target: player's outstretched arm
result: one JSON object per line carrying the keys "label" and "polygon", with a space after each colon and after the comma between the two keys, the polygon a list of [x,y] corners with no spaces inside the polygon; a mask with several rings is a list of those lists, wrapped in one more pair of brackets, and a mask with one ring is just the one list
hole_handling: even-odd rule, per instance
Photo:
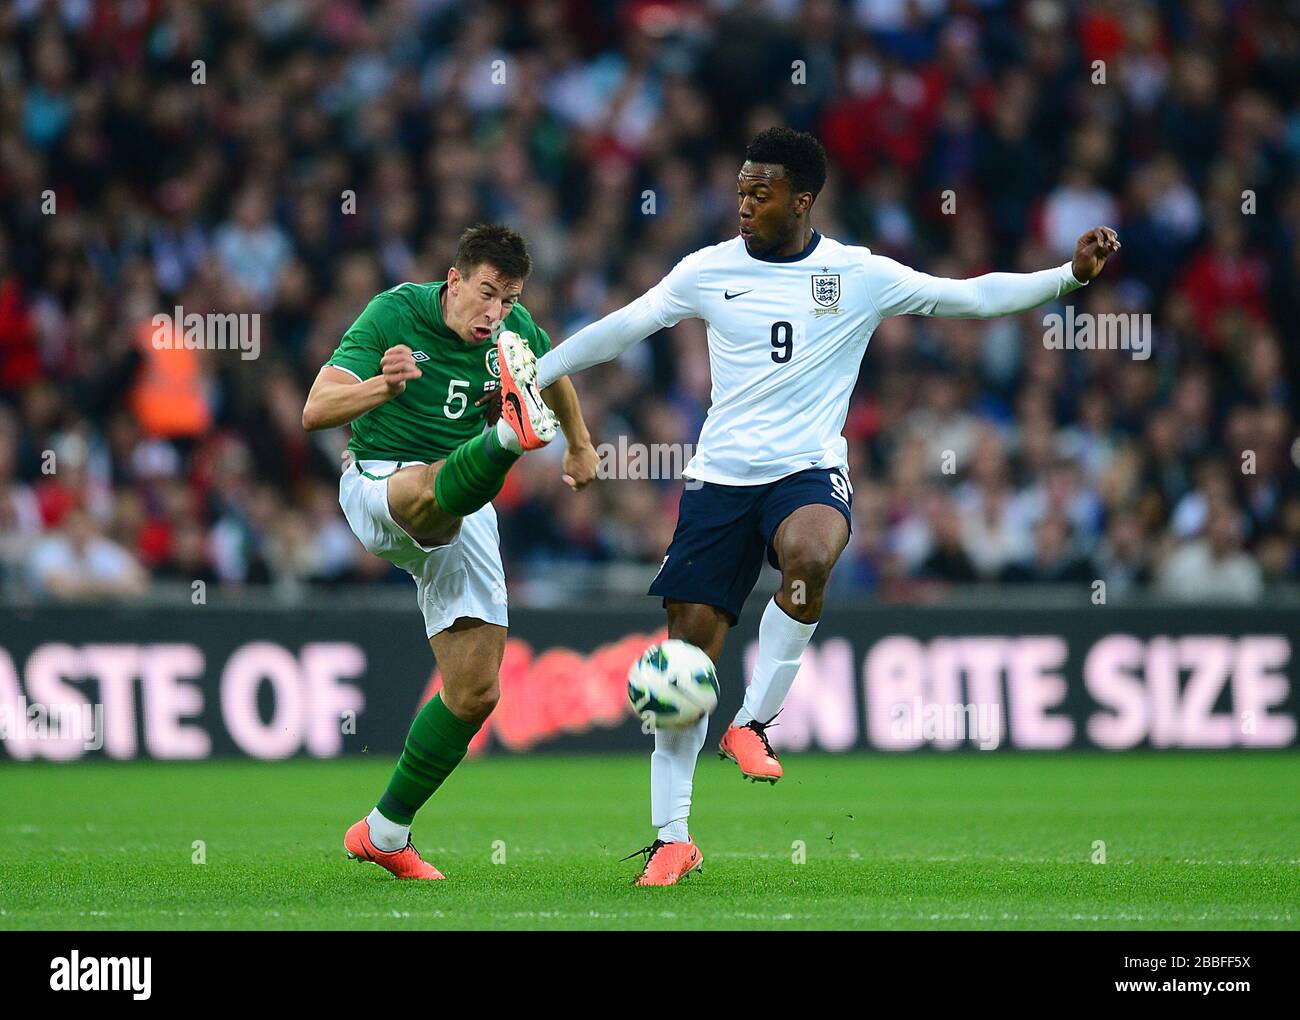
{"label": "player's outstretched arm", "polygon": [[1099,226],[1085,233],[1079,240],[1071,262],[1055,268],[1031,273],[992,273],[965,280],[958,280],[936,277],[913,270],[889,259],[875,256],[869,265],[868,288],[881,316],[915,314],[955,318],[988,318],[1023,312],[1060,297],[1087,284],[1101,272],[1107,258],[1121,247],[1115,232],[1110,227]]}
{"label": "player's outstretched arm", "polygon": [[420,377],[421,373],[408,346],[400,344],[388,349],[381,358],[379,374],[363,381],[348,371],[329,365],[322,367],[308,395],[302,417],[303,428],[308,431],[332,428],[348,423],[370,410],[388,401],[404,391],[407,381]]}
{"label": "player's outstretched arm", "polygon": [[544,390],[563,377],[612,360],[663,327],[651,301],[652,290],[621,308],[586,326],[544,355],[538,362],[538,385]]}
{"label": "player's outstretched arm", "polygon": [[566,375],[542,390],[542,398],[555,413],[566,440],[567,447],[563,462],[563,480],[575,491],[583,488],[595,479],[598,463],[598,457],[582,414],[578,396],[572,383]]}
{"label": "player's outstretched arm", "polygon": [[701,251],[684,257],[658,284],[625,306],[588,325],[551,350],[539,360],[537,383],[543,390],[560,378],[612,360],[649,336],[686,318],[698,315],[698,262]]}

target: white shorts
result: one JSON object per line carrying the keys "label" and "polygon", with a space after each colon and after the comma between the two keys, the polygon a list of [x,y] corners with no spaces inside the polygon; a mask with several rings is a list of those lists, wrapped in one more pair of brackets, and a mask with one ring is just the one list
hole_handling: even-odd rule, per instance
{"label": "white shorts", "polygon": [[[443,546],[424,547],[403,530],[392,518],[387,497],[387,477],[398,469],[399,461],[363,460],[360,465],[363,475],[349,457],[340,479],[339,501],[350,527],[367,550],[409,572],[416,581],[419,603],[425,620],[427,636],[432,637],[463,616],[506,627],[508,621],[506,589],[495,510],[490,503],[464,518],[455,540]],[[402,468],[416,462],[400,462]]]}

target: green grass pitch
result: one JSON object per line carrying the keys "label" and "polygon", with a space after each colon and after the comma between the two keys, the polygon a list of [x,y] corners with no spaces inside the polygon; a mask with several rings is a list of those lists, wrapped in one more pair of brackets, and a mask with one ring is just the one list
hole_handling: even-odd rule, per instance
{"label": "green grass pitch", "polygon": [[[328,762],[160,764],[0,765],[0,929],[267,928],[348,929],[461,928],[965,928],[1295,929],[1300,916],[1300,760],[1294,753],[1024,754],[786,756],[786,778],[775,787],[750,785],[706,751],[697,773],[693,835],[705,855],[705,869],[673,889],[639,890],[629,884],[640,862],[617,859],[649,841],[647,756],[488,758],[463,765],[415,822],[415,844],[449,876],[444,883],[399,883],[374,866],[348,862],[340,845],[345,827],[368,810],[386,782],[392,761],[363,758]],[[1093,863],[1096,841],[1104,841],[1105,863]],[[201,839],[207,863],[192,862]]]}

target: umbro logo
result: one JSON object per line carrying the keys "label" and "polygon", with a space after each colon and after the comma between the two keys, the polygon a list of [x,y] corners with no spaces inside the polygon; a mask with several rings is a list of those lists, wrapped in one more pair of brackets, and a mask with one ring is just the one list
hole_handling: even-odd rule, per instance
{"label": "umbro logo", "polygon": [[748,293],[752,292],[753,288],[733,293],[728,290],[724,290],[724,299],[728,301]]}
{"label": "umbro logo", "polygon": [[412,356],[413,360],[417,362],[427,361],[430,360],[430,356],[424,351],[413,351]]}

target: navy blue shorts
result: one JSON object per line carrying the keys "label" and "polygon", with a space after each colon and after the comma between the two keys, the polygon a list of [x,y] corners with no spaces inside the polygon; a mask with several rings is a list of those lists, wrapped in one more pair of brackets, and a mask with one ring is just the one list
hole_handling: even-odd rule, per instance
{"label": "navy blue shorts", "polygon": [[773,567],[780,568],[771,540],[780,524],[800,506],[823,504],[840,510],[852,530],[851,506],[852,492],[846,473],[838,469],[809,469],[763,485],[739,486],[704,482],[695,488],[685,488],[681,497],[678,523],[664,561],[647,594],[680,601],[716,606],[728,613],[734,626],[743,605],[759,577],[764,552]]}

